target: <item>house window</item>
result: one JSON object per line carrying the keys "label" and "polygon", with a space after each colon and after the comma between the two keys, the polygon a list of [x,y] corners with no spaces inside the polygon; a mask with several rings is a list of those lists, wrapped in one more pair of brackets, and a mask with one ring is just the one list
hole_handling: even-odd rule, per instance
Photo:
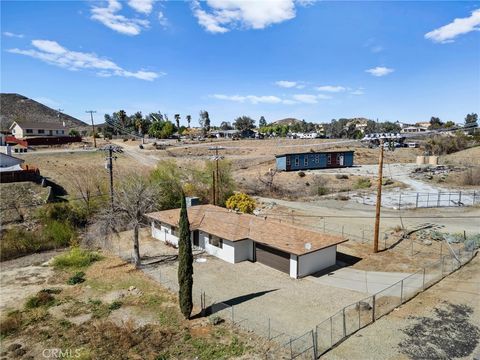
{"label": "house window", "polygon": [[26,133],[29,134],[33,134],[33,129],[26,129]]}
{"label": "house window", "polygon": [[64,134],[64,130],[61,130],[61,134],[63,135]]}
{"label": "house window", "polygon": [[214,246],[218,248],[223,248],[223,239],[211,234],[209,236],[209,241],[210,245]]}
{"label": "house window", "polygon": [[38,134],[44,134],[45,132],[45,130],[43,129],[38,129]]}
{"label": "house window", "polygon": [[289,166],[291,165],[291,160],[289,156],[287,156],[286,159],[286,165]]}
{"label": "house window", "polygon": [[174,236],[178,237],[178,229],[176,227],[172,226],[171,227],[171,234]]}
{"label": "house window", "polygon": [[304,166],[308,166],[308,156],[307,154],[304,158]]}
{"label": "house window", "polygon": [[315,163],[318,164],[319,162],[319,156],[317,153],[315,156]]}
{"label": "house window", "polygon": [[327,159],[327,163],[330,164],[331,164],[331,154],[328,154]]}
{"label": "house window", "polygon": [[295,158],[295,166],[299,166],[299,158],[297,155]]}

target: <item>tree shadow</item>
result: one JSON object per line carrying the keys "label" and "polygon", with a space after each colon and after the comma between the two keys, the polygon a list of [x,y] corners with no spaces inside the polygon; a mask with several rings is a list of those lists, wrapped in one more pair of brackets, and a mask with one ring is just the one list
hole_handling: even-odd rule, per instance
{"label": "tree shadow", "polygon": [[199,313],[190,318],[195,319],[208,316],[223,310],[240,304],[251,300],[255,298],[260,297],[271,292],[276,291],[280,289],[272,289],[243,295],[229,299],[225,301],[215,303],[209,306]]}

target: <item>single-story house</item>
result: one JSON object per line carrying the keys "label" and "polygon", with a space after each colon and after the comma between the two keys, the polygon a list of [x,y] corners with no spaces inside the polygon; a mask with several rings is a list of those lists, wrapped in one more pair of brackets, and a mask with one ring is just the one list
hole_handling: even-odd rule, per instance
{"label": "single-story house", "polygon": [[[288,274],[293,278],[299,278],[315,273],[336,263],[336,251],[337,245],[348,240],[341,237],[321,233],[263,217],[239,213],[220,207],[212,205],[195,205],[187,208],[190,227],[192,245],[204,249],[208,253],[230,263],[236,263],[244,261],[259,262]],[[178,244],[178,228],[180,209],[174,209],[145,214],[151,222],[151,232],[153,238],[175,245]]]}
{"label": "single-story house", "polygon": [[330,152],[313,152],[299,153],[276,155],[276,164],[277,170],[284,171],[309,170],[314,169],[349,167],[353,166],[354,156],[354,151],[332,151]]}
{"label": "single-story house", "polygon": [[67,128],[60,124],[48,123],[34,122],[14,121],[10,127],[11,132],[16,139],[22,139],[26,137],[37,136],[45,137],[48,136],[68,136]]}

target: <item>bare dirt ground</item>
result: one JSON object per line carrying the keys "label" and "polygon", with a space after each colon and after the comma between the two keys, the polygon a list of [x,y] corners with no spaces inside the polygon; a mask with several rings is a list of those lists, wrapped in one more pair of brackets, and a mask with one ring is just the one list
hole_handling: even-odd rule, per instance
{"label": "bare dirt ground", "polygon": [[472,359],[480,354],[480,283],[479,279],[480,269],[480,259],[478,255],[471,262],[402,306],[357,333],[323,356],[322,359]]}
{"label": "bare dirt ground", "polygon": [[[54,253],[36,254],[4,263],[1,274],[2,294],[0,298],[2,333],[1,345],[3,358],[38,359],[57,356],[60,348],[63,353],[62,358],[103,359],[142,359],[175,358],[181,359],[193,357],[206,360],[238,357],[244,359],[255,359],[262,358],[283,359],[283,349],[251,334],[247,334],[226,324],[212,325],[206,317],[197,316],[187,322],[178,311],[178,300],[176,296],[121,259],[105,254],[105,258],[84,269],[86,282],[75,285],[67,285],[67,280],[76,270],[60,270],[44,265],[37,266],[38,262],[52,257]],[[27,299],[35,295],[40,299],[40,290],[49,292],[49,302],[26,306]],[[57,349],[57,355],[50,356],[53,349]],[[194,307],[193,314],[197,314],[200,310]]]}

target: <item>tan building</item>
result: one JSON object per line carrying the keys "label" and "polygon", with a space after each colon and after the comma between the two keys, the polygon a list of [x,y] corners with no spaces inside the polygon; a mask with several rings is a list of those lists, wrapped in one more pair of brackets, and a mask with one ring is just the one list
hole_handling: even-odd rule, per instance
{"label": "tan building", "polygon": [[10,130],[15,138],[20,139],[36,136],[40,137],[44,137],[67,136],[67,128],[60,124],[45,123],[37,122],[33,123],[20,121],[16,121],[10,126]]}

